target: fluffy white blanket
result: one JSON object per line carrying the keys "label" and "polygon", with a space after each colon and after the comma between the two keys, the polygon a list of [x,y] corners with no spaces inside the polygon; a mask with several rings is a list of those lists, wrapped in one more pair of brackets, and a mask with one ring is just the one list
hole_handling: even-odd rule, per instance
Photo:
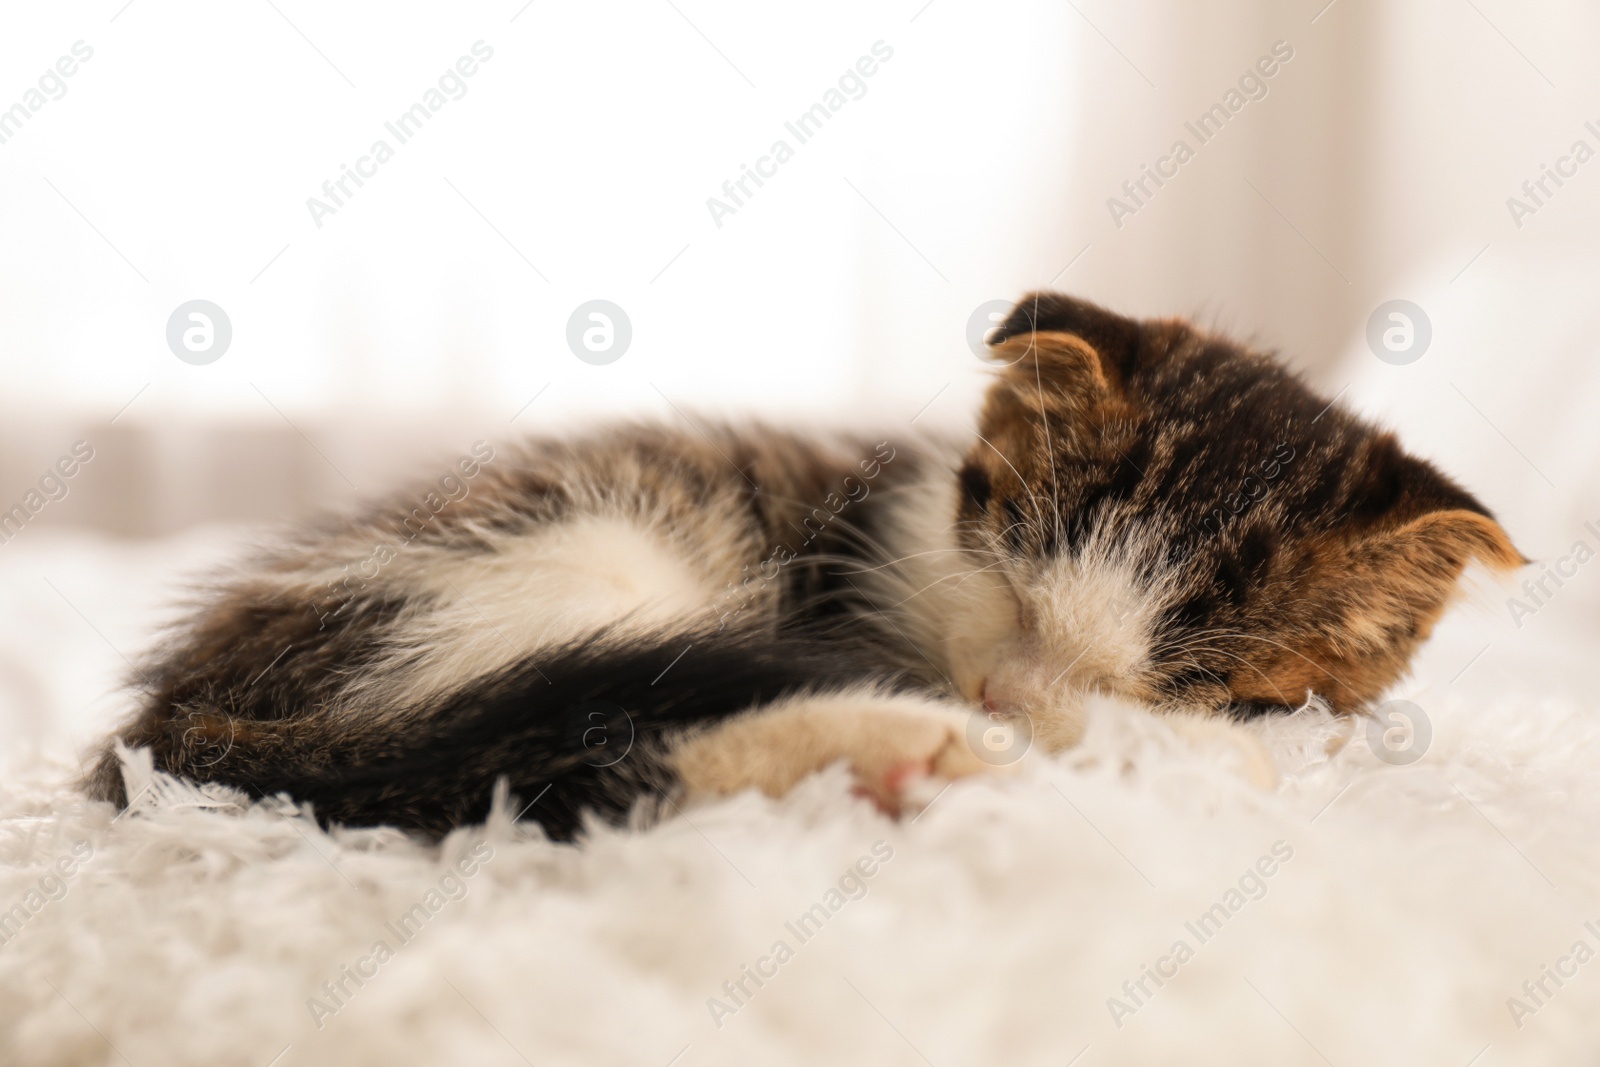
{"label": "fluffy white blanket", "polygon": [[294,809],[173,783],[130,758],[139,802],[123,817],[74,793],[72,752],[118,708],[98,695],[134,648],[171,561],[196,557],[194,544],[144,550],[64,543],[27,554],[8,546],[0,583],[19,610],[6,622],[0,727],[12,767],[0,785],[0,1056],[5,1065],[598,1064],[1080,1064],[1536,1065],[1588,1062],[1600,1047],[1600,734],[1583,612],[1554,603],[1515,629],[1500,597],[1452,616],[1403,690],[1432,729],[1420,759],[1402,765],[1362,723],[1337,723],[1313,709],[1262,728],[1283,780],[1267,794],[1134,707],[1100,705],[1082,748],[1011,779],[958,783],[912,820],[892,823],[850,795],[842,770],[819,775],[782,803],[744,795],[640,831],[598,828],[578,847],[554,845],[501,813],[431,849],[388,831],[324,832]]}

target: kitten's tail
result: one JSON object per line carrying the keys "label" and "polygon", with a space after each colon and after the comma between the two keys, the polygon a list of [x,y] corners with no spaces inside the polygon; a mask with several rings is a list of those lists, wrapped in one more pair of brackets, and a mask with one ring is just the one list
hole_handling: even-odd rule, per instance
{"label": "kitten's tail", "polygon": [[[627,813],[641,796],[673,797],[678,784],[666,755],[675,737],[788,694],[872,681],[894,686],[900,680],[884,676],[882,656],[805,634],[726,631],[626,636],[604,633],[521,661],[474,681],[430,707],[392,711],[347,708],[335,714],[286,708],[278,719],[231,719],[221,712],[170,716],[154,734],[135,740],[152,748],[157,769],[197,780],[221,782],[263,797],[281,793],[311,805],[322,823],[389,824],[435,836],[486,818],[496,780],[505,778],[527,814],[557,839],[569,839],[580,827],[585,809],[613,819]],[[107,751],[90,779],[89,790],[105,799],[126,802],[117,756]]]}

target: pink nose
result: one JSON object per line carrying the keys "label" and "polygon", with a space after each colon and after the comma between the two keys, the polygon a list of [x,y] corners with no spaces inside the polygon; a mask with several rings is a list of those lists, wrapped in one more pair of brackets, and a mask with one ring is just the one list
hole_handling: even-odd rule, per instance
{"label": "pink nose", "polygon": [[982,689],[982,709],[989,713],[1008,713],[1020,707],[1016,701],[1012,700],[1003,687],[997,686],[990,680],[986,679]]}

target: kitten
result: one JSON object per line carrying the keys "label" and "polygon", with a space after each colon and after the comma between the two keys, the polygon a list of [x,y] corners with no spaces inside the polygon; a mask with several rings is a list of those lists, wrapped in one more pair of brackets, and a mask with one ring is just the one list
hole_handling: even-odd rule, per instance
{"label": "kitten", "polygon": [[[1314,394],[1275,362],[1176,319],[1136,321],[1062,295],[1026,297],[991,341],[998,370],[973,434],[928,440],[827,440],[762,428],[613,427],[583,439],[537,441],[508,456],[484,448],[461,466],[471,491],[423,512],[407,497],[314,528],[258,555],[215,584],[142,671],[143,707],[117,740],[151,749],[159,770],[309,802],[324,822],[395,825],[434,836],[484,817],[502,776],[553,838],[571,838],[586,811],[616,819],[645,797],[659,804],[753,788],[778,796],[814,770],[846,760],[866,794],[895,811],[914,780],[994,771],[1029,742],[1053,752],[1080,738],[1082,693],[1102,690],[1181,714],[1241,717],[1295,708],[1315,693],[1340,712],[1358,712],[1396,680],[1437,621],[1469,561],[1507,570],[1525,562],[1481,503],[1393,438]],[[108,747],[90,778],[96,796],[124,803],[118,758]]]}

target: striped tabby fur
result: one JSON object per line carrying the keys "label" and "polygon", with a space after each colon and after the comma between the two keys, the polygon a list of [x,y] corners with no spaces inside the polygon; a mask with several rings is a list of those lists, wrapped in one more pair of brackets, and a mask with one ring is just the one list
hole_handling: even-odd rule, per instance
{"label": "striped tabby fur", "polygon": [[[999,770],[972,716],[1029,724],[1038,748],[1058,750],[1079,738],[1083,692],[1117,692],[1174,713],[1236,717],[1298,706],[1313,692],[1343,712],[1358,712],[1400,676],[1473,559],[1503,570],[1523,561],[1481,503],[1393,439],[1316,395],[1272,360],[1177,320],[1135,321],[1054,293],[1025,298],[993,341],[998,371],[973,433],[937,438],[812,439],[765,427],[620,427],[498,451],[481,444],[442,482],[318,525],[245,561],[202,593],[189,616],[138,674],[143,706],[117,739],[149,748],[163,771],[309,802],[325,822],[391,824],[432,835],[482,818],[501,777],[554,837],[571,837],[586,811],[619,818],[644,797],[658,805],[751,787],[779,795],[812,770],[845,760],[877,803],[896,810],[913,780]],[[88,783],[97,797],[124,802],[118,758],[108,745]]]}

